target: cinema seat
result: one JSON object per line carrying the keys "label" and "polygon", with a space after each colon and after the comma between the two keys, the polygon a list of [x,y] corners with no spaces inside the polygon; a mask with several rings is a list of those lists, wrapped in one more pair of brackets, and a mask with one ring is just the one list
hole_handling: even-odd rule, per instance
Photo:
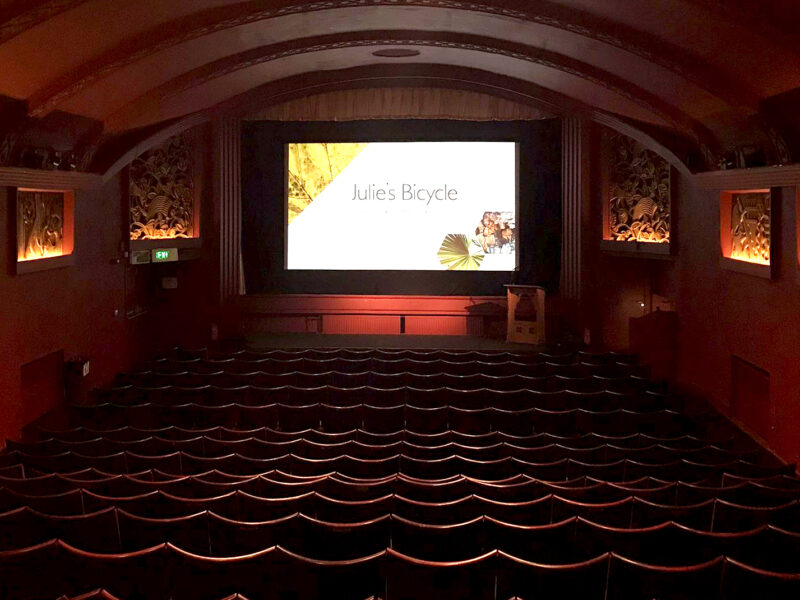
{"label": "cinema seat", "polygon": [[377,433],[387,433],[401,430],[406,427],[405,413],[405,409],[403,405],[388,406],[377,406],[365,405],[363,408],[363,426],[366,431]]}
{"label": "cinema seat", "polygon": [[604,554],[582,562],[567,564],[538,563],[524,560],[501,551],[497,555],[496,598],[579,598],[587,600],[606,600],[606,584],[609,567],[610,555]]}
{"label": "cinema seat", "polygon": [[417,600],[420,596],[420,590],[436,590],[435,596],[444,600],[459,600],[466,598],[481,600],[491,600],[495,598],[495,576],[497,564],[497,553],[493,551],[462,561],[449,562],[443,561],[428,561],[410,557],[390,548],[386,552],[386,597],[401,600]]}
{"label": "cinema seat", "polygon": [[743,506],[719,499],[716,503],[713,521],[711,525],[712,530],[721,532],[740,531],[755,528],[764,525],[774,525],[800,534],[800,507],[797,500],[770,506]]}
{"label": "cinema seat", "polygon": [[237,492],[235,502],[218,507],[213,507],[209,510],[215,514],[235,521],[258,522],[274,521],[301,512],[308,515],[319,514],[317,496],[315,492],[305,492],[292,497],[264,498],[252,495],[245,492]]}
{"label": "cinema seat", "polygon": [[280,598],[281,587],[286,585],[286,579],[292,579],[296,572],[292,570],[292,562],[287,555],[274,546],[263,549],[259,552],[239,557],[221,558],[205,557],[189,553],[173,546],[169,545],[167,551],[169,568],[163,571],[170,577],[170,593],[175,600],[184,599],[195,599],[199,600],[223,597],[234,592],[234,587],[250,597],[267,598]]}
{"label": "cinema seat", "polygon": [[744,564],[732,559],[727,559],[724,566],[721,589],[721,599],[726,600],[742,600],[756,598],[796,598],[800,593],[800,574],[796,571],[790,574],[758,569]]}
{"label": "cinema seat", "polygon": [[562,521],[541,525],[522,525],[505,522],[486,515],[484,522],[486,534],[486,547],[500,550],[510,555],[524,560],[542,564],[567,564],[578,563],[603,553],[591,553],[582,546],[574,543],[576,518],[572,517]]}
{"label": "cinema seat", "polygon": [[0,551],[8,551],[38,545],[54,538],[58,538],[74,546],[93,552],[111,553],[120,551],[120,541],[115,510],[111,507],[93,513],[64,516],[42,513],[26,506],[0,514]]}
{"label": "cinema seat", "polygon": [[57,600],[122,600],[114,596],[105,590],[101,589],[97,589],[86,593],[73,596],[60,596]]}
{"label": "cinema seat", "polygon": [[0,513],[26,506],[43,513],[54,515],[75,515],[82,514],[84,510],[81,491],[77,489],[59,493],[46,495],[30,495],[19,493],[6,489],[0,489]]}
{"label": "cinema seat", "polygon": [[[19,550],[0,552],[0,584],[3,597],[27,600],[53,597],[59,594],[70,596],[79,594],[86,589],[88,580],[119,598],[162,598],[166,583],[167,571],[164,566],[169,557],[164,544],[135,553],[117,554],[99,554],[82,551],[58,540],[52,540],[39,545]],[[46,573],[47,577],[33,577],[24,567],[29,564],[36,564],[41,573]]]}
{"label": "cinema seat", "polygon": [[707,562],[689,566],[673,567],[650,565],[612,554],[610,559],[611,563],[608,571],[607,600],[641,600],[655,598],[667,600],[683,600],[689,598],[706,599],[719,598],[719,591],[725,562],[723,558],[719,557]]}
{"label": "cinema seat", "polygon": [[488,550],[485,524],[482,515],[464,522],[442,525],[415,522],[396,515],[391,521],[391,548],[405,555],[425,560],[449,562],[467,560],[482,554]]}
{"label": "cinema seat", "polygon": [[388,514],[363,522],[344,523],[323,521],[300,513],[288,525],[289,529],[283,539],[283,548],[298,555],[314,560],[325,561],[353,560],[378,554],[393,544],[396,520]]}
{"label": "cinema seat", "polygon": [[670,505],[660,504],[636,498],[631,505],[631,517],[630,526],[635,527],[648,527],[658,525],[668,521],[672,521],[691,528],[710,532],[715,510],[715,501],[710,499],[700,503],[689,505]]}
{"label": "cinema seat", "polygon": [[[189,552],[212,556],[210,544],[209,525],[210,517],[206,511],[184,516],[175,516],[163,518],[155,518],[135,515],[120,509],[116,513],[118,533],[122,552],[134,552],[166,542],[169,542]],[[82,544],[73,544],[77,547],[84,549]]]}

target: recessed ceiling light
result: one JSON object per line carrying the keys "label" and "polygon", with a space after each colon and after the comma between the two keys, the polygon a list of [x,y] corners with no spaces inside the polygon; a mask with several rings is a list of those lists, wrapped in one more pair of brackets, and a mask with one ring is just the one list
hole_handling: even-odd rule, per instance
{"label": "recessed ceiling light", "polygon": [[392,58],[399,58],[412,57],[420,55],[420,51],[415,49],[405,48],[390,48],[386,49],[378,50],[372,53],[374,56]]}

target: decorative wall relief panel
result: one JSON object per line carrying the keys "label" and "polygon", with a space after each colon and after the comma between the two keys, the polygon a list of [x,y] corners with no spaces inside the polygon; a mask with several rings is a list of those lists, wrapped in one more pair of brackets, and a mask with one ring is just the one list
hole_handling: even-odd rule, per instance
{"label": "decorative wall relief panel", "polygon": [[18,248],[17,261],[21,262],[59,256],[70,252],[65,252],[65,209],[68,208],[65,198],[65,192],[30,190],[17,190],[17,244]]}
{"label": "decorative wall relief panel", "polygon": [[131,163],[129,170],[130,240],[188,238],[196,237],[195,213],[194,166],[192,147],[183,136],[175,136],[161,146],[145,153]]}
{"label": "decorative wall relief panel", "polygon": [[769,192],[757,193],[736,193],[731,196],[731,247],[730,258],[750,262],[770,265],[771,215],[771,196]]}
{"label": "decorative wall relief panel", "polygon": [[721,256],[720,265],[729,270],[769,279],[773,277],[771,260],[772,248],[772,229],[777,226],[780,216],[780,195],[773,200],[773,194],[778,192],[768,189],[746,189],[722,191],[720,195],[720,214],[719,229]]}
{"label": "decorative wall relief panel", "polygon": [[657,154],[646,149],[633,139],[620,134],[607,135],[608,182],[607,204],[604,211],[606,222],[604,228],[604,239],[619,242],[669,243],[671,228],[671,184],[669,163]]}

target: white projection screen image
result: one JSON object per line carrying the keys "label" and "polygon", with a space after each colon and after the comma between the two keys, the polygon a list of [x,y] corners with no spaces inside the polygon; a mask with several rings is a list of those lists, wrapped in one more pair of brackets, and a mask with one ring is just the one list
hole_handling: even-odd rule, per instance
{"label": "white projection screen image", "polygon": [[287,143],[286,204],[286,268],[309,270],[421,270],[510,271],[516,268],[518,251],[517,208],[517,142],[370,142],[366,143]]}

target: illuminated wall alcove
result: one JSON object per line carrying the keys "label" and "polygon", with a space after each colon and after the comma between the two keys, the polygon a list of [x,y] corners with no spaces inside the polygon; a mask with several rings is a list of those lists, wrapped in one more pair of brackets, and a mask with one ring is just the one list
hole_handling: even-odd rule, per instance
{"label": "illuminated wall alcove", "polygon": [[70,190],[62,190],[17,188],[16,193],[16,231],[17,245],[16,272],[20,274],[67,266],[73,264],[74,235],[74,192]]}
{"label": "illuminated wall alcove", "polygon": [[128,227],[131,249],[138,250],[166,247],[190,248],[200,246],[200,221],[199,182],[202,159],[197,156],[202,147],[200,140],[190,131],[169,139],[159,146],[149,150],[132,161],[126,171],[128,203]]}
{"label": "illuminated wall alcove", "polygon": [[616,132],[604,131],[602,136],[603,214],[602,246],[605,250],[637,254],[668,255],[675,249],[671,244],[673,233],[672,173],[670,163],[656,153],[643,147],[639,142]]}
{"label": "illuminated wall alcove", "polygon": [[766,188],[746,190],[727,190],[720,193],[720,234],[721,265],[728,269],[765,278],[772,278],[772,265],[774,233],[776,225],[776,209],[778,205],[774,200],[771,190]]}

